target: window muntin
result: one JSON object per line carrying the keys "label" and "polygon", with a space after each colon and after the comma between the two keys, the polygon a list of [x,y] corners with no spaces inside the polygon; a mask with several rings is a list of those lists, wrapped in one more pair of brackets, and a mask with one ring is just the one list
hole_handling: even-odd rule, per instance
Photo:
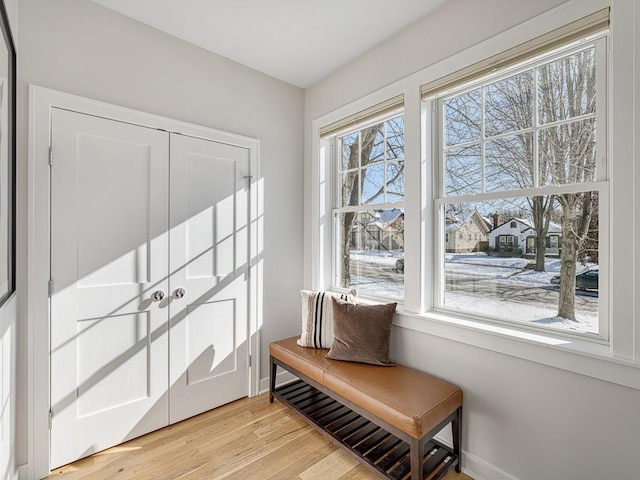
{"label": "window muntin", "polygon": [[[539,327],[559,329],[607,338],[605,312],[599,302],[599,290],[575,290],[572,286],[580,288],[585,279],[575,277],[586,271],[598,271],[599,196],[606,187],[606,168],[597,168],[596,151],[601,158],[607,150],[601,137],[597,137],[596,122],[603,126],[605,109],[600,110],[606,92],[596,90],[597,75],[604,75],[604,60],[598,43],[607,41],[604,37],[579,48],[562,52],[499,78],[489,79],[465,90],[448,94],[436,100],[439,114],[441,163],[439,193],[435,200],[442,219],[456,217],[460,223],[475,212],[485,219],[490,231],[485,252],[471,252],[447,247],[435,256],[441,267],[440,281],[436,281],[435,309],[454,310],[485,319],[522,322]],[[445,219],[438,227],[441,237],[449,227]],[[560,286],[551,282],[555,276],[561,276]],[[514,268],[507,279],[500,274]]]}
{"label": "window muntin", "polygon": [[336,163],[337,195],[333,210],[334,254],[334,287],[343,288],[357,287],[360,295],[367,295],[400,299],[404,297],[404,143],[404,116],[396,112],[359,127],[355,130],[334,136],[334,144],[338,159]]}

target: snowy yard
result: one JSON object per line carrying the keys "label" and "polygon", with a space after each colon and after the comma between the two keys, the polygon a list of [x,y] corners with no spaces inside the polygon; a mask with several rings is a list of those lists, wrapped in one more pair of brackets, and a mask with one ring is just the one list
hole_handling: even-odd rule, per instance
{"label": "snowy yard", "polygon": [[[445,258],[446,287],[444,301],[447,308],[489,316],[532,323],[567,330],[589,333],[598,333],[598,292],[576,292],[576,322],[557,317],[558,287],[550,283],[550,278],[560,273],[560,259],[548,258],[546,262],[546,272],[536,272],[531,269],[524,269],[530,260],[525,258],[495,257],[480,253],[447,254]],[[382,296],[400,299],[404,298],[404,275],[395,269],[396,261],[404,256],[401,251],[351,251],[351,283],[364,295]],[[577,273],[592,267],[579,265]]]}

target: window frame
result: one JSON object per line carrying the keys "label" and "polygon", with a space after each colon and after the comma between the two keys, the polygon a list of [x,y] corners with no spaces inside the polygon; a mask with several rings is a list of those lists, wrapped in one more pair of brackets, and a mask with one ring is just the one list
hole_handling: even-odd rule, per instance
{"label": "window frame", "polygon": [[[329,288],[334,291],[344,293],[348,292],[353,286],[343,287],[339,285],[340,261],[339,215],[346,212],[365,213],[375,210],[399,208],[405,211],[406,199],[400,202],[385,202],[365,205],[349,206],[341,206],[342,198],[341,190],[342,186],[340,175],[345,172],[353,169],[342,170],[341,166],[342,158],[342,151],[340,137],[358,132],[377,124],[384,123],[392,119],[402,116],[404,126],[404,105],[401,104],[395,108],[363,120],[346,128],[335,131],[325,137],[320,142],[330,149],[331,185],[330,225],[331,239],[331,260]],[[390,296],[376,295],[358,291],[358,296],[375,300],[404,302],[404,298]],[[386,165],[391,162],[386,157],[386,128],[385,131],[385,158],[380,162],[376,162],[376,165],[384,165],[386,171]],[[405,165],[405,180],[406,176],[407,157],[405,148],[402,159],[395,159],[396,163],[400,161]],[[367,169],[360,164],[357,169],[361,173]],[[359,146],[359,155],[361,155],[361,147]]]}
{"label": "window frame", "polygon": [[[435,177],[432,181],[436,186],[434,193],[434,201],[436,212],[447,204],[466,203],[513,197],[525,197],[543,194],[595,191],[599,192],[601,217],[599,217],[599,265],[604,279],[608,279],[610,249],[607,239],[609,232],[609,182],[608,147],[609,117],[608,110],[609,32],[603,32],[559,48],[548,54],[541,55],[494,75],[489,75],[424,100],[425,108],[431,111],[433,127],[430,132],[425,129],[422,134],[432,139],[431,158],[435,165],[432,173]],[[593,47],[596,60],[596,112],[592,115],[596,124],[596,180],[577,184],[549,185],[539,185],[537,175],[533,187],[501,191],[486,191],[483,177],[482,182],[482,192],[448,196],[445,192],[445,152],[446,148],[444,102],[449,98],[490,85],[523,72],[533,70],[534,77],[537,68]],[[438,242],[434,242],[433,261],[435,273],[432,278],[433,311],[437,313],[460,315],[482,322],[566,337],[576,337],[588,342],[608,344],[610,337],[609,292],[607,287],[598,291],[598,333],[574,332],[556,328],[491,316],[450,307],[445,304],[445,282],[444,261],[446,249],[438,248]],[[508,132],[507,136],[528,132],[537,135],[551,125],[577,122],[588,116],[582,116],[544,124],[539,124],[536,93],[532,126],[524,130]],[[512,235],[504,234],[497,237],[501,249],[504,236],[505,250],[519,247]],[[483,111],[481,135],[478,141],[484,158],[484,143],[506,135],[483,136],[485,118]],[[445,224],[435,221],[433,230],[436,237],[443,235]],[[533,156],[537,158],[537,150],[534,146]],[[602,285],[608,287],[608,282],[602,281]],[[537,93],[537,84],[533,85]]]}

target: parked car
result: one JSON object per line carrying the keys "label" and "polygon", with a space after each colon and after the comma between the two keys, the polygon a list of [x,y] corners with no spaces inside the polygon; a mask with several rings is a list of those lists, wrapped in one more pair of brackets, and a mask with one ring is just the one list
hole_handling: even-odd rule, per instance
{"label": "parked car", "polygon": [[[581,290],[598,290],[598,284],[599,272],[596,268],[591,270],[587,270],[581,273],[576,275],[576,289]],[[551,278],[551,283],[559,286],[561,277],[558,275]]]}

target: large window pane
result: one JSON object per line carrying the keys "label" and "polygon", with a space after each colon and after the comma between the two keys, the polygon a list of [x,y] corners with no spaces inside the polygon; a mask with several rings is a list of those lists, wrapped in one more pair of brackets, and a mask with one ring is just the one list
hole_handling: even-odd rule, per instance
{"label": "large window pane", "polygon": [[401,299],[404,295],[404,212],[400,209],[383,209],[357,213],[353,212],[337,214],[335,219],[338,235],[336,275],[336,283],[343,288],[357,287],[359,294],[389,297]]}
{"label": "large window pane", "polygon": [[404,201],[405,184],[404,179],[404,162],[401,161],[397,162],[389,162],[386,166],[386,202],[400,202]]}
{"label": "large window pane", "polygon": [[533,161],[533,133],[526,133],[513,136],[501,137],[495,140],[487,141],[485,149],[486,173],[485,191],[489,192],[496,191],[506,191],[516,189],[528,188],[533,186],[535,167]]}
{"label": "large window pane", "polygon": [[361,205],[376,204],[383,203],[385,200],[384,192],[385,182],[385,168],[384,164],[377,164],[362,170],[362,192],[360,202]]}
{"label": "large window pane", "polygon": [[[599,326],[598,313],[598,222],[599,212],[597,192],[582,192],[544,198],[515,197],[455,205],[455,212],[451,212],[452,206],[445,206],[445,222],[441,231],[445,233],[446,252],[441,253],[445,276],[444,304],[446,308],[487,317],[585,333],[598,333]],[[538,225],[535,218],[548,218],[548,223]],[[536,208],[549,209],[542,215],[536,215]],[[570,293],[563,298],[563,286]],[[487,228],[481,228],[480,217]],[[477,233],[482,233],[479,240],[475,240]]]}
{"label": "large window pane", "polygon": [[481,146],[477,144],[463,147],[451,147],[446,151],[445,166],[445,195],[450,196],[479,193],[482,191],[482,171]]}
{"label": "large window pane", "polygon": [[557,126],[542,129],[539,135],[540,181],[542,185],[558,185],[582,183],[596,180],[596,142],[595,119],[591,118],[586,120],[567,123]]}
{"label": "large window pane", "polygon": [[341,150],[341,170],[356,169],[359,165],[359,133],[355,132],[344,136],[340,138]]}
{"label": "large window pane", "polygon": [[481,135],[482,123],[482,99],[481,88],[473,91],[453,97],[444,101],[445,145],[456,145],[473,141],[479,140]]}
{"label": "large window pane", "polygon": [[595,46],[584,51],[576,53],[539,67],[539,78],[538,82],[539,102],[538,108],[539,114],[539,123],[543,124],[570,119],[579,116],[596,113],[596,75]]}
{"label": "large window pane", "polygon": [[341,186],[340,193],[340,206],[353,206],[358,204],[359,196],[359,188],[360,170],[351,170],[345,172],[340,175]]}
{"label": "large window pane", "polygon": [[485,88],[485,107],[486,111],[485,136],[489,137],[531,128],[533,124],[534,90],[533,71],[527,71],[489,85]]}
{"label": "large window pane", "polygon": [[383,123],[381,123],[367,128],[361,131],[361,145],[362,151],[361,164],[362,166],[376,162],[380,162],[385,160],[385,128]]}
{"label": "large window pane", "polygon": [[399,116],[386,122],[387,148],[387,159],[404,159],[404,116]]}

